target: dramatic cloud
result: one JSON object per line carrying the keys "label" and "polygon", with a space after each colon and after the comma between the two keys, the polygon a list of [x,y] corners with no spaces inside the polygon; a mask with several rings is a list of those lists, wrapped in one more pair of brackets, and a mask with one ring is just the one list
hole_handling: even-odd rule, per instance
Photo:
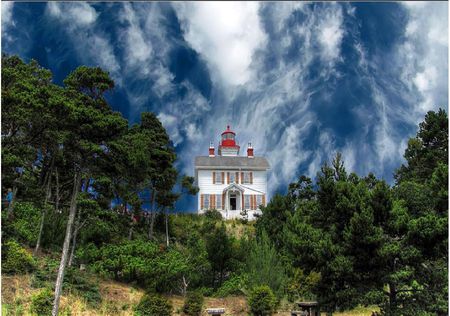
{"label": "dramatic cloud", "polygon": [[258,12],[259,2],[193,2],[191,3],[179,3],[175,5],[179,17],[181,21],[186,40],[196,50],[204,56],[211,68],[217,72],[222,80],[231,85],[238,85],[246,83],[252,76],[251,67],[252,60],[255,50],[264,45],[265,41],[265,35],[261,28]]}
{"label": "dramatic cloud", "polygon": [[405,34],[407,40],[403,45],[400,57],[405,59],[405,65],[403,77],[406,83],[413,83],[420,94],[421,99],[416,109],[416,121],[420,120],[424,112],[441,107],[447,107],[446,98],[448,83],[448,3],[405,2],[409,15],[409,19]]}
{"label": "dramatic cloud", "polygon": [[63,29],[69,35],[80,58],[86,63],[90,65],[98,65],[109,71],[118,84],[121,84],[120,66],[114,54],[113,48],[106,34],[98,31],[95,27],[95,23],[97,19],[98,15],[96,11],[92,6],[85,2],[49,2],[47,5],[47,14],[59,22],[58,27]]}
{"label": "dramatic cloud", "polygon": [[[314,177],[324,162],[329,162],[338,152],[342,153],[346,169],[364,176],[370,171],[392,183],[394,170],[400,166],[408,138],[414,135],[426,111],[448,105],[448,3],[373,3],[233,2],[119,3],[53,2],[35,5],[15,3],[2,2],[2,38],[8,53],[17,53],[25,59],[36,58],[41,62],[49,64],[55,74],[63,79],[69,64],[71,69],[80,64],[98,65],[110,72],[116,82],[116,88],[109,101],[133,123],[137,122],[142,111],[154,111],[169,134],[177,152],[177,166],[182,173],[193,175],[194,156],[207,155],[210,140],[217,146],[220,134],[229,124],[236,133],[241,147],[241,154],[245,155],[248,142],[252,142],[256,156],[266,156],[272,166],[269,175],[269,194],[285,190],[288,184],[302,174]],[[192,210],[197,208],[193,199],[182,202],[180,208]]]}
{"label": "dramatic cloud", "polygon": [[2,1],[1,6],[2,16],[1,14],[2,23],[2,27],[8,26],[9,25],[13,23],[12,16],[12,11],[14,3],[15,2],[9,1]]}

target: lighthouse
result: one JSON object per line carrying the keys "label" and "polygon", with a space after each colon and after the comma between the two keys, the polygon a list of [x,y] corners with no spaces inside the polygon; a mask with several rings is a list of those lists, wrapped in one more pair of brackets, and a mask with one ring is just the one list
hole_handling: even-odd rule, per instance
{"label": "lighthouse", "polygon": [[247,145],[246,155],[240,155],[240,146],[237,140],[235,132],[231,130],[229,125],[221,135],[217,150],[213,142],[210,143],[207,156],[199,156],[195,158],[195,174],[196,182],[199,188],[198,199],[198,213],[201,214],[208,210],[214,209],[220,212],[224,219],[241,218],[245,217],[250,220],[255,219],[261,212],[261,207],[266,205],[267,201],[267,173],[270,168],[268,161],[263,157],[254,155],[254,149],[250,141]]}

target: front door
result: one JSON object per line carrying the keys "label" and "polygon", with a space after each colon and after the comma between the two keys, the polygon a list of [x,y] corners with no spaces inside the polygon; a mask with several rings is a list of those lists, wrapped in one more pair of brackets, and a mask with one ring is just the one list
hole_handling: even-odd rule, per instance
{"label": "front door", "polygon": [[230,194],[230,210],[236,210],[237,208],[237,198],[236,194]]}

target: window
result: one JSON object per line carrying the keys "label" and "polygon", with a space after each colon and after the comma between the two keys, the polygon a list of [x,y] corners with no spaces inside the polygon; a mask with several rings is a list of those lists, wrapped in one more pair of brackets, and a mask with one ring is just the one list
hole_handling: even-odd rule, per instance
{"label": "window", "polygon": [[222,172],[216,171],[215,174],[215,184],[222,184]]}
{"label": "window", "polygon": [[236,176],[235,172],[230,172],[229,175],[229,183],[235,183],[235,179],[236,181],[235,176]]}
{"label": "window", "polygon": [[215,196],[216,208],[217,210],[221,210],[222,208],[222,195],[217,195]]}
{"label": "window", "polygon": [[209,194],[205,194],[204,197],[204,202],[203,200],[204,205],[204,209],[210,209],[210,196]]}
{"label": "window", "polygon": [[262,195],[257,195],[256,198],[256,207],[258,208],[263,204],[262,199]]}
{"label": "window", "polygon": [[252,196],[248,195],[244,195],[244,208],[246,209],[250,209],[250,197]]}
{"label": "window", "polygon": [[250,184],[250,174],[249,172],[245,172],[243,173],[244,175],[243,183],[246,184]]}

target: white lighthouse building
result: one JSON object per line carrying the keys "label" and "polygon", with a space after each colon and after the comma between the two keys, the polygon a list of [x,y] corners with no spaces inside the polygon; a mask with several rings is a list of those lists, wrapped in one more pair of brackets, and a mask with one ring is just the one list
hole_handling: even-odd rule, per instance
{"label": "white lighthouse building", "polygon": [[216,155],[213,143],[210,144],[208,156],[198,156],[195,160],[195,172],[196,182],[199,188],[198,199],[198,213],[202,213],[210,209],[215,209],[220,212],[225,219],[238,218],[244,216],[248,216],[249,221],[255,219],[255,215],[260,213],[260,205],[265,206],[267,202],[267,171],[270,167],[267,161],[264,157],[256,157],[251,143],[248,143],[247,152],[247,156],[239,156],[240,147],[236,141],[236,135],[227,125],[227,129],[221,134],[221,138]]}

